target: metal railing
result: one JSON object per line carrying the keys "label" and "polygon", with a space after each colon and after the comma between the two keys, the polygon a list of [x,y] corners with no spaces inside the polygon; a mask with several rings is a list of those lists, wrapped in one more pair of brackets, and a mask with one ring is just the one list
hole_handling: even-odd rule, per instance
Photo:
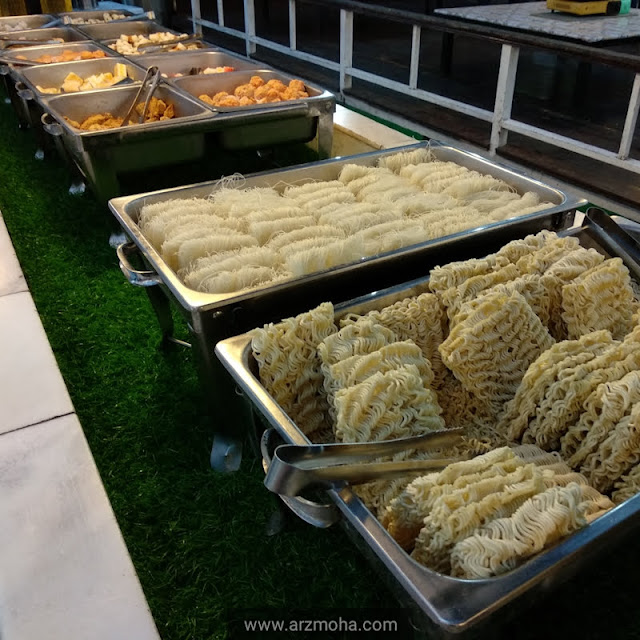
{"label": "metal railing", "polygon": [[[507,144],[509,131],[636,173],[640,173],[640,161],[630,156],[640,105],[640,57],[614,51],[541,36],[459,21],[454,19],[403,11],[366,4],[352,0],[288,0],[289,26],[289,46],[256,35],[255,0],[244,0],[244,31],[225,26],[224,0],[217,0],[217,22],[201,19],[200,0],[191,0],[193,29],[199,33],[205,27],[245,40],[246,56],[255,56],[257,45],[339,73],[339,83],[342,99],[349,105],[349,96],[344,93],[351,89],[354,78],[490,123],[491,129],[489,153],[494,156],[499,148]],[[522,47],[574,58],[583,63],[596,63],[630,71],[635,74],[624,123],[617,152],[612,151],[517,120],[512,117],[512,109],[519,57]],[[451,35],[460,34],[491,41],[501,45],[501,52],[493,110],[489,110],[418,87],[421,35],[425,28]],[[412,36],[408,84],[353,67],[354,35],[354,14],[375,17],[412,27]],[[340,51],[339,62],[298,50],[296,8],[300,2],[331,7],[340,10]]]}

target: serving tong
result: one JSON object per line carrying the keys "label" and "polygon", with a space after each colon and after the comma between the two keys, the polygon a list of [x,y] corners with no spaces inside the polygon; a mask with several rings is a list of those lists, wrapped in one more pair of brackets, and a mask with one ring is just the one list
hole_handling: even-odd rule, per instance
{"label": "serving tong", "polygon": [[31,66],[38,66],[42,64],[34,61],[28,60],[24,60],[0,56],[0,64],[16,65]]}
{"label": "serving tong", "polygon": [[195,34],[183,34],[171,40],[168,40],[164,42],[149,42],[138,45],[137,50],[153,50],[152,52],[172,47],[179,43],[186,44],[194,42],[200,42],[203,38]]}
{"label": "serving tong", "polygon": [[149,89],[144,104],[143,110],[138,119],[138,124],[143,124],[150,100],[157,88],[161,79],[161,75],[157,66],[153,66],[148,68],[146,73],[132,103],[127,111],[120,128],[129,124],[129,119],[134,111],[145,89],[149,86]]}
{"label": "serving tong", "polygon": [[275,450],[264,481],[265,486],[272,492],[285,496],[298,496],[304,489],[312,486],[327,489],[340,489],[345,483],[358,484],[384,478],[388,479],[417,472],[423,473],[442,470],[448,465],[459,460],[459,458],[437,458],[425,460],[412,460],[393,462],[380,462],[376,459],[411,449],[423,451],[444,449],[460,444],[464,431],[459,428],[432,432],[421,436],[371,443],[304,445],[285,444],[278,446]]}
{"label": "serving tong", "polygon": [[[119,19],[106,21],[95,23],[72,23],[73,17],[71,16],[65,16],[62,18],[63,24],[81,27],[82,26],[90,26],[102,24],[110,24],[114,23],[118,24],[126,22],[142,21],[149,20],[154,20],[156,16],[152,10],[144,13],[134,15]],[[51,23],[44,26],[43,28],[56,25],[53,24],[62,20],[59,18]],[[105,11],[105,13],[109,13],[109,11]]]}
{"label": "serving tong", "polygon": [[8,37],[0,36],[0,41],[4,44],[6,48],[21,46],[27,47],[28,46],[37,46],[55,44],[59,45],[65,43],[61,39],[45,40],[28,40],[12,39]]}

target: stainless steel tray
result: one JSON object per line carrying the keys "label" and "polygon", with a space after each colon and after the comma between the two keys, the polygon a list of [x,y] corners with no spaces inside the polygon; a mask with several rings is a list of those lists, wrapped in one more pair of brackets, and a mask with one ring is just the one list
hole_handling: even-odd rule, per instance
{"label": "stainless steel tray", "polygon": [[[45,88],[60,87],[69,73],[76,73],[79,77],[83,78],[102,73],[113,72],[116,64],[120,63],[126,65],[128,77],[134,82],[141,82],[145,74],[144,70],[127,59],[109,57],[100,59],[42,65],[22,68],[17,74],[21,81],[32,93],[31,100],[36,96],[52,96],[61,94],[49,94],[38,91],[37,86]],[[106,89],[94,89],[86,91],[78,92],[83,94]]]}
{"label": "stainless steel tray", "polygon": [[54,136],[56,147],[72,168],[77,167],[96,192],[99,199],[107,200],[120,192],[117,174],[129,171],[147,170],[162,166],[198,160],[206,154],[205,134],[216,116],[203,108],[199,103],[163,82],[154,95],[175,105],[176,119],[100,131],[81,131],[73,127],[65,120],[65,116],[76,121],[81,121],[92,114],[108,112],[115,116],[124,116],[137,91],[138,86],[124,86],[84,93],[38,97],[46,112],[42,117],[45,131]]}
{"label": "stainless steel tray", "polygon": [[[554,204],[549,210],[449,236],[290,281],[282,284],[241,293],[218,295],[201,293],[188,288],[181,282],[143,235],[136,223],[142,205],[179,198],[208,197],[219,185],[218,181],[115,199],[109,202],[109,207],[132,242],[118,248],[121,269],[132,284],[145,287],[158,318],[165,340],[172,340],[172,321],[170,306],[173,301],[187,321],[191,334],[192,350],[201,380],[215,406],[217,429],[222,430],[237,422],[238,404],[242,404],[234,393],[233,385],[213,354],[215,344],[220,340],[267,322],[296,314],[326,300],[336,303],[354,298],[368,291],[370,282],[375,282],[380,289],[401,281],[409,281],[437,264],[450,261],[454,255],[459,259],[477,257],[501,246],[510,240],[547,228],[557,230],[572,225],[574,208],[585,202],[499,166],[478,156],[445,146],[432,147],[436,156],[503,179],[518,189],[535,191]],[[244,187],[273,186],[279,183],[300,184],[305,181],[335,179],[344,165],[350,163],[372,166],[382,157],[423,147],[425,143],[250,176],[245,180]],[[213,441],[212,464],[217,468],[226,468],[226,451],[235,447],[237,443],[229,444],[238,434],[225,434]],[[148,268],[140,272],[130,264],[129,257],[136,253]],[[220,114],[217,118],[238,117]]]}
{"label": "stainless steel tray", "polygon": [[[213,95],[223,91],[233,94],[234,89],[243,84],[248,83],[252,76],[261,76],[266,82],[273,79],[282,81],[285,85],[295,78],[276,71],[262,68],[255,67],[251,70],[241,71],[219,74],[188,76],[173,79],[172,82],[182,90],[197,98],[203,94]],[[309,98],[280,102],[251,105],[239,107],[218,107],[205,104],[214,111],[230,113],[245,112],[253,112],[263,109],[270,109],[274,108],[285,109],[303,104],[310,108],[316,103],[334,99],[333,95],[329,92],[305,83]]]}
{"label": "stainless steel tray", "polygon": [[148,35],[152,33],[166,32],[175,34],[176,36],[182,33],[166,27],[156,22],[148,20],[135,21],[122,23],[115,22],[100,24],[92,24],[76,25],[74,28],[83,33],[91,39],[99,41],[116,40],[122,35]]}
{"label": "stainless steel tray", "polygon": [[220,51],[184,51],[174,53],[170,57],[163,54],[140,55],[135,58],[135,62],[145,68],[152,66],[158,66],[162,74],[172,79],[171,75],[179,73],[187,76],[192,68],[197,68],[203,69],[209,67],[230,66],[239,71],[260,68],[256,62]]}
{"label": "stainless steel tray", "polygon": [[[3,51],[2,55],[6,58],[14,58],[21,56],[28,60],[33,61],[46,54],[54,56],[59,55],[66,50],[79,51],[104,51],[107,56],[113,57],[118,55],[116,52],[97,43],[86,40],[75,42],[70,42],[66,44],[58,44],[35,46],[28,47]],[[53,63],[57,65],[62,63]]]}
{"label": "stainless steel tray", "polygon": [[[100,23],[93,23],[96,24],[106,24],[111,22],[104,21],[104,14],[115,14],[122,15],[129,17],[137,15],[130,11],[125,9],[111,9],[107,10],[89,10],[66,12],[60,12],[56,15],[63,20],[66,16],[73,19],[78,19],[78,18],[86,20],[93,19],[100,20]],[[74,26],[89,25],[85,23],[79,22],[77,23],[69,23]]]}
{"label": "stainless steel tray", "polygon": [[54,20],[54,16],[47,14],[39,14],[37,15],[28,15],[4,17],[0,17],[0,34],[4,35],[12,33],[17,33],[17,31],[6,31],[7,26],[12,27],[20,23],[25,23],[28,29],[40,29],[46,24]]}
{"label": "stainless steel tray", "polygon": [[[431,629],[434,625],[439,631],[458,634],[494,618],[493,614],[509,603],[509,614],[513,613],[516,601],[523,606],[525,597],[530,603],[534,593],[546,592],[578,570],[595,553],[613,545],[618,538],[640,523],[640,494],[601,517],[588,526],[534,557],[515,570],[501,576],[482,580],[464,580],[439,574],[417,563],[401,549],[353,492],[348,487],[338,492],[333,490],[326,492],[338,509],[347,529],[363,552],[381,569],[404,607],[413,613],[414,622],[420,629]],[[257,376],[257,365],[252,356],[249,333],[221,341],[216,348],[216,354],[248,400],[278,432],[287,443],[305,445],[310,442],[261,384]],[[336,307],[336,314],[361,313],[390,304],[398,299],[424,291],[428,279],[424,278],[369,295]],[[586,220],[585,226],[574,228],[563,234],[577,236],[583,246],[594,248],[609,256],[618,255],[617,244],[601,229]],[[336,512],[310,502],[295,501],[288,497],[287,502],[307,521],[318,526],[325,526],[334,520]],[[636,279],[640,273],[637,251],[633,257],[621,255]],[[461,257],[453,250],[449,260],[456,260]],[[482,255],[492,252],[495,248],[485,246]]]}
{"label": "stainless steel tray", "polygon": [[[73,42],[87,40],[87,36],[72,27],[55,27],[43,29],[33,29],[0,34],[0,49],[11,49],[22,48],[23,45],[15,44],[16,41],[25,40],[27,43],[23,46],[33,46],[33,41],[41,41],[46,42],[55,39],[61,39],[65,42]],[[9,46],[8,42],[14,43]]]}

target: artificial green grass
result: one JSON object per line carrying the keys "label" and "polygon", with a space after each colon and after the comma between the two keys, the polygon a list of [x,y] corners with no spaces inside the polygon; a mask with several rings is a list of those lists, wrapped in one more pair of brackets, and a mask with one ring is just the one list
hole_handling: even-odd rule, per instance
{"label": "artificial green grass", "polygon": [[[39,162],[33,159],[35,148],[29,132],[19,131],[9,106],[0,104],[0,207],[48,336],[82,424],[160,632],[164,640],[226,638],[226,609],[263,606],[290,609],[325,609],[337,607],[395,607],[396,601],[339,527],[319,531],[291,518],[283,532],[270,538],[264,532],[277,503],[263,486],[261,465],[247,453],[238,474],[215,474],[207,465],[215,415],[209,415],[188,351],[177,348],[160,350],[157,324],[144,292],[129,285],[118,270],[115,252],[107,243],[113,226],[111,215],[88,194],[81,197],[68,196],[66,170],[54,161]],[[501,630],[490,626],[485,637],[526,638],[629,638],[640,636],[640,612],[637,606],[640,589],[635,574],[640,558],[640,543],[628,538],[623,546],[612,547],[604,557]]]}

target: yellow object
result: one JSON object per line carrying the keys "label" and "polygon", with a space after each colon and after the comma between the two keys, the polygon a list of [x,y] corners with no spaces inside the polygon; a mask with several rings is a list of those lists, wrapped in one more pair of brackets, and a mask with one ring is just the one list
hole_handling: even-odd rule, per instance
{"label": "yellow object", "polygon": [[19,15],[23,15],[27,14],[27,10],[25,0],[0,0],[0,17],[3,17]]}
{"label": "yellow object", "polygon": [[72,4],[72,0],[40,0],[41,8],[43,13],[69,12],[73,10]]}
{"label": "yellow object", "polygon": [[613,15],[618,15],[620,12],[621,4],[620,0],[595,0],[591,1],[577,0],[546,0],[547,8],[551,10],[578,15],[596,15],[600,14]]}

